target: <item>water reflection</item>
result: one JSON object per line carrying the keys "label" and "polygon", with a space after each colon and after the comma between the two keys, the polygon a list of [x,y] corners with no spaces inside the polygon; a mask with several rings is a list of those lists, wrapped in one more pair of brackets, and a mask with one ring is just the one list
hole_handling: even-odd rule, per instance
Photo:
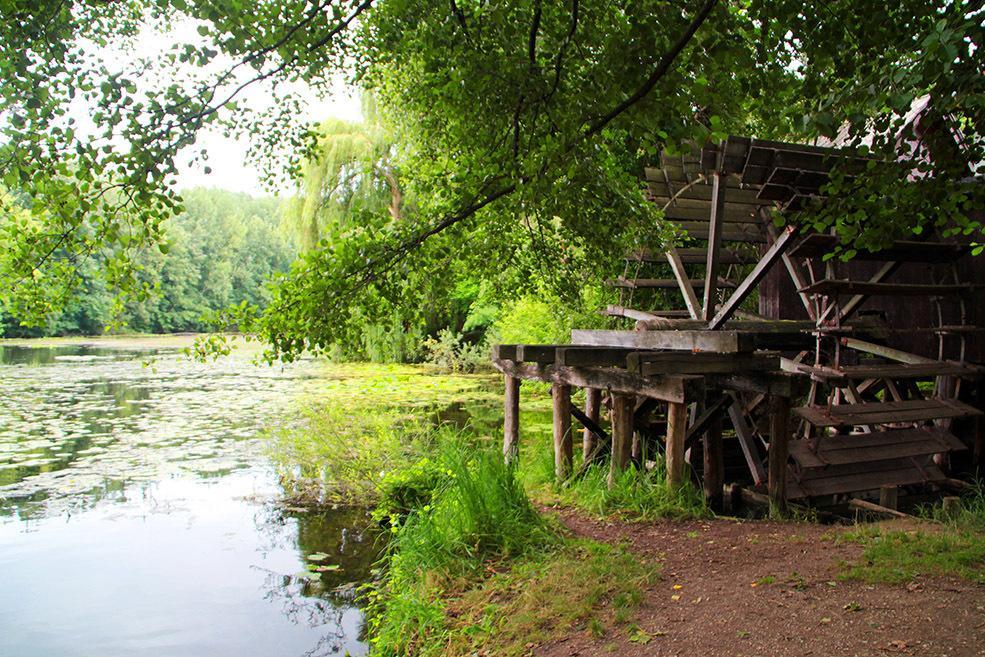
{"label": "water reflection", "polygon": [[259,431],[317,383],[319,370],[311,361],[284,368],[256,368],[243,357],[206,365],[189,362],[173,349],[27,348],[0,347],[0,651],[4,657],[223,656],[250,657],[364,654],[363,621],[354,589],[368,577],[379,547],[372,524],[363,512],[339,510],[320,514],[278,507],[279,485],[262,454]]}

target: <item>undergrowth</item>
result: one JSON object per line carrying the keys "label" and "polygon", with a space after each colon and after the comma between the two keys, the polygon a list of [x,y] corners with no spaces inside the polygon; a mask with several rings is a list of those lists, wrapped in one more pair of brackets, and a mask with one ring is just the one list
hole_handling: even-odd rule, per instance
{"label": "undergrowth", "polygon": [[[367,591],[370,636],[374,655],[435,655],[470,654],[479,650],[498,655],[518,655],[528,652],[527,645],[559,636],[575,628],[602,631],[609,624],[625,622],[641,600],[644,585],[654,579],[657,572],[623,547],[566,539],[532,507],[514,469],[505,465],[497,451],[464,447],[460,441],[444,440],[422,473],[432,472],[419,481],[436,483],[426,502],[402,515],[391,495],[384,498],[383,514],[391,526],[392,538],[383,566],[384,576]],[[603,606],[611,610],[608,617],[600,615]]]}
{"label": "undergrowth", "polygon": [[924,576],[953,576],[985,584],[985,491],[980,486],[974,493],[965,497],[957,510],[946,514],[941,506],[937,505],[923,509],[921,514],[928,522],[915,525],[901,526],[891,523],[864,526],[843,535],[841,539],[860,543],[864,548],[862,557],[854,563],[846,565],[845,576],[870,582],[900,583]]}

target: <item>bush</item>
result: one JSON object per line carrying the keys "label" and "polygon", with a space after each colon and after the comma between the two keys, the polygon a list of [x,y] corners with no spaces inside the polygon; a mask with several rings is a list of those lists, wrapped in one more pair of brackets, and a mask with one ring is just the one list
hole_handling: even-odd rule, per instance
{"label": "bush", "polygon": [[487,342],[483,341],[472,344],[464,340],[463,336],[447,328],[439,331],[436,338],[428,338],[423,342],[426,353],[425,362],[439,371],[453,373],[472,373],[486,369],[491,369],[490,350]]}

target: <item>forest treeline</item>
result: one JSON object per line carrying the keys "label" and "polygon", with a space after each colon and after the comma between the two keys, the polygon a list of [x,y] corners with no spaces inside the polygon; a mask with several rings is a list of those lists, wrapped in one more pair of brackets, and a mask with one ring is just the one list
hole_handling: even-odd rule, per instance
{"label": "forest treeline", "polygon": [[209,331],[211,327],[208,317],[215,311],[244,302],[264,306],[267,290],[266,281],[277,272],[286,272],[297,251],[280,225],[279,201],[272,197],[259,197],[212,188],[195,188],[183,192],[185,210],[167,221],[167,240],[165,248],[142,249],[135,256],[141,281],[150,285],[147,299],[131,299],[116,307],[118,296],[88,264],[80,267],[78,274],[82,279],[81,292],[62,309],[49,315],[45,326],[25,327],[9,317],[1,317],[0,326],[3,337],[31,337],[77,335],[98,335],[108,332],[172,333]]}

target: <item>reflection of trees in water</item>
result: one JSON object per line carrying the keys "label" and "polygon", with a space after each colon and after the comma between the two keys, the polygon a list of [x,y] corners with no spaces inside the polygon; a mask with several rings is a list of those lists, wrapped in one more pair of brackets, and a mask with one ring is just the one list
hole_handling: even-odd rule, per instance
{"label": "reflection of trees in water", "polygon": [[[291,623],[320,628],[323,635],[316,646],[306,653],[304,657],[319,657],[343,653],[346,645],[365,639],[365,628],[359,608],[357,588],[370,579],[372,569],[379,556],[379,531],[364,509],[343,508],[318,512],[286,508],[268,503],[259,506],[254,516],[257,532],[262,539],[257,548],[264,554],[277,550],[295,550],[303,571],[308,564],[338,566],[338,569],[309,575],[280,573],[257,567],[264,574],[263,599],[280,606],[282,613]],[[313,562],[307,558],[316,552],[328,555],[325,559]]]}
{"label": "reflection of trees in water", "polygon": [[354,599],[354,586],[343,586],[336,590],[326,589],[324,583],[293,575],[285,575],[261,568],[254,567],[265,574],[263,586],[263,599],[280,607],[282,613],[292,624],[319,629],[321,636],[315,646],[304,653],[304,657],[320,657],[339,654],[345,650],[347,643],[351,644],[362,639],[365,631],[361,615],[350,615],[347,620],[346,614],[358,609]]}

